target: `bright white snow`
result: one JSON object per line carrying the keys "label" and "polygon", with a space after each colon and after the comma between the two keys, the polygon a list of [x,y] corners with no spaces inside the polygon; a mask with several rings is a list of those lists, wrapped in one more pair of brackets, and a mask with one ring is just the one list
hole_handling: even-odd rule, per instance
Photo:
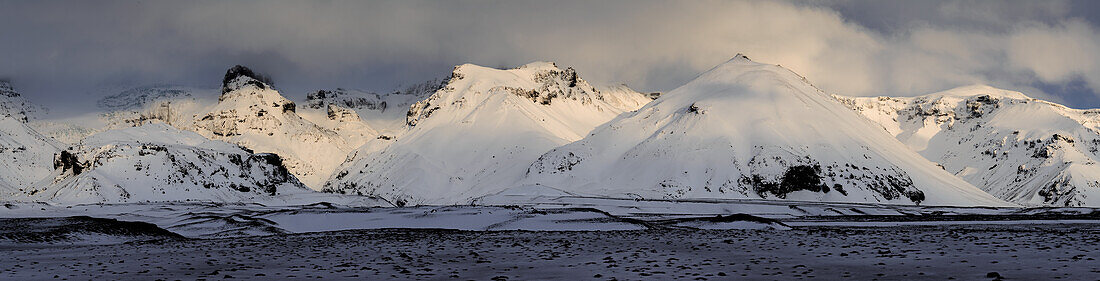
{"label": "bright white snow", "polygon": [[984,86],[968,86],[923,96],[905,98],[883,97],[852,98],[837,96],[839,100],[880,125],[899,140],[928,159],[938,163],[948,171],[1001,199],[1020,204],[1034,206],[1100,206],[1100,165],[1100,111],[1071,109],[1064,106],[1027,97],[1021,93]]}
{"label": "bright white snow", "polygon": [[619,91],[601,92],[579,77],[572,68],[562,69],[550,62],[534,62],[515,69],[501,70],[467,64],[456,67],[447,83],[430,97],[413,105],[408,111],[405,128],[391,139],[375,139],[353,152],[326,185],[325,190],[350,194],[377,195],[402,204],[441,204],[466,203],[473,198],[500,191],[513,186],[525,173],[528,165],[544,152],[561,145],[580,139],[595,127],[641,103],[635,101],[646,98],[635,92]]}
{"label": "bright white snow", "polygon": [[563,146],[543,155],[530,168],[525,182],[544,185],[577,194],[597,196],[657,198],[782,198],[809,201],[921,203],[939,205],[1002,205],[1006,203],[943,171],[794,73],[779,66],[757,63],[740,55],[708,71],[689,83],[670,92],[635,112],[627,113],[599,127],[582,140]]}

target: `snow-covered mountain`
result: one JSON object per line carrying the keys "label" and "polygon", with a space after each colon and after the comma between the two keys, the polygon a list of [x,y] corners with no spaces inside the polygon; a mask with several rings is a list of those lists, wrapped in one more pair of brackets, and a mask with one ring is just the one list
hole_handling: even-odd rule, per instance
{"label": "snow-covered mountain", "polygon": [[30,122],[34,129],[65,144],[76,144],[85,137],[108,130],[132,127],[154,122],[166,122],[180,128],[188,128],[195,120],[197,114],[206,113],[206,109],[217,103],[217,99],[220,94],[217,89],[200,88],[162,84],[157,84],[129,88],[103,98],[96,102],[99,110],[80,115],[61,118],[44,118]]}
{"label": "snow-covered mountain", "polygon": [[6,80],[0,80],[0,117],[5,116],[11,117],[24,123],[37,117],[45,111],[45,108],[30,102],[14,89],[11,82]]}
{"label": "snow-covered mountain", "polygon": [[585,138],[542,155],[528,169],[526,183],[584,195],[653,198],[760,198],[817,201],[913,203],[931,205],[1002,205],[1006,204],[964,181],[949,174],[914,152],[872,123],[813,86],[802,77],[780,66],[756,63],[739,54],[733,59],[702,74],[692,81],[664,95],[635,112],[627,113],[597,128]]}
{"label": "snow-covered mountain", "polygon": [[1034,206],[1100,206],[1100,135],[1100,110],[1080,110],[1028,97],[1021,93],[984,86],[968,86],[923,96],[898,98],[892,97],[836,97],[846,105],[881,125],[889,133],[928,159],[938,163],[948,171],[1001,199],[1020,204]]}
{"label": "snow-covered mountain", "polygon": [[103,98],[97,101],[97,106],[101,109],[109,111],[129,110],[138,109],[148,104],[162,100],[179,98],[192,96],[192,91],[186,87],[170,85],[153,85],[149,86],[131,88]]}
{"label": "snow-covered mountain", "polygon": [[444,80],[434,79],[406,87],[388,94],[382,94],[339,88],[332,90],[320,90],[307,94],[307,99],[301,115],[314,122],[320,124],[326,123],[318,120],[332,119],[328,113],[328,108],[332,107],[352,110],[356,113],[362,122],[376,131],[375,138],[379,134],[391,137],[402,129],[405,124],[406,116],[409,107],[415,103],[428,98],[443,86]]}
{"label": "snow-covered mountain", "polygon": [[169,85],[152,85],[132,88],[99,100],[96,104],[105,111],[99,114],[101,119],[106,123],[106,129],[124,128],[138,126],[151,122],[165,122],[178,127],[185,127],[193,123],[200,114],[217,103],[219,94],[216,89],[209,89]]}
{"label": "snow-covered mountain", "polygon": [[59,152],[62,145],[50,138],[37,133],[25,123],[12,117],[0,116],[0,201],[8,200],[28,188],[34,183],[49,176],[54,167],[54,155]]}
{"label": "snow-covered mountain", "polygon": [[210,140],[196,133],[183,131],[161,123],[107,131],[90,136],[69,150],[65,150],[53,157],[56,169],[52,175],[25,192],[30,201],[44,201],[64,204],[186,201],[251,202],[266,200],[276,195],[306,193],[311,192],[283,167],[278,156],[270,154],[254,154],[232,144]]}
{"label": "snow-covered mountain", "polygon": [[[402,130],[392,136],[384,135],[367,143],[351,154],[326,185],[324,190],[341,193],[378,195],[396,202],[419,204],[467,203],[474,198],[511,187],[524,175],[527,165],[552,148],[580,139],[595,127],[640,104],[630,102],[646,98],[634,91],[601,92],[584,80],[571,68],[562,69],[550,62],[534,62],[515,69],[502,70],[467,64],[455,67],[450,78],[428,98],[415,103],[405,112]],[[640,98],[620,96],[638,94]]]}
{"label": "snow-covered mountain", "polygon": [[297,115],[296,104],[287,99],[271,87],[269,80],[245,67],[239,65],[228,70],[224,77],[222,91],[217,104],[207,109],[206,113],[198,114],[191,129],[211,139],[227,141],[260,153],[273,153],[281,157],[287,168],[309,187],[319,189],[335,168],[344,160],[347,153],[353,149],[336,131],[324,128]]}

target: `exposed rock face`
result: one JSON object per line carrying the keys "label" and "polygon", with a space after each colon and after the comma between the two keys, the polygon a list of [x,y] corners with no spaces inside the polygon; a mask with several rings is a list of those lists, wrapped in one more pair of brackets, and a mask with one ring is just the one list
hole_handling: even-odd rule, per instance
{"label": "exposed rock face", "polygon": [[330,104],[327,108],[326,112],[329,119],[333,121],[342,122],[357,122],[362,121],[357,113],[349,109],[334,105]]}
{"label": "exposed rock face", "polygon": [[80,162],[75,155],[66,150],[63,150],[55,156],[54,163],[54,168],[62,171],[63,172],[68,172],[74,175],[78,175],[82,173],[84,168],[84,164]]}
{"label": "exposed rock face", "polygon": [[946,170],[1004,200],[1030,206],[1100,206],[1100,166],[1096,165],[1100,158],[1100,110],[1079,110],[1027,97],[1022,93],[998,89],[987,86],[969,86],[918,97],[835,97],[850,108],[882,126],[886,131],[928,159],[938,163]]}
{"label": "exposed rock face", "polygon": [[261,89],[268,89],[269,85],[273,84],[269,76],[256,73],[246,67],[240,65],[236,65],[228,70],[224,76],[222,83],[222,94],[247,86],[252,86]]}
{"label": "exposed rock face", "polygon": [[381,96],[375,93],[349,93],[346,89],[338,88],[334,90],[319,90],[315,92],[307,94],[307,107],[315,109],[323,109],[330,105],[334,105],[348,108],[372,110],[385,111],[387,108],[387,102],[381,98]]}
{"label": "exposed rock face", "polygon": [[[446,80],[434,79],[399,89],[387,94],[383,94],[338,88],[333,90],[319,90],[308,94],[304,107],[326,113],[328,106],[332,105],[354,111],[360,118],[365,125],[377,133],[396,134],[405,124],[407,112],[411,105],[427,98],[445,85]],[[310,119],[317,123],[321,123],[314,119]]]}

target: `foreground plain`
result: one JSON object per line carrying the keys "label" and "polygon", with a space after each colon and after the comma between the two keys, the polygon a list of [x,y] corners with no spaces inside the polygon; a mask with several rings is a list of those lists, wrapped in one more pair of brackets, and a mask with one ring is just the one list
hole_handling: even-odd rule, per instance
{"label": "foreground plain", "polygon": [[419,230],[405,229],[359,230],[211,239],[178,239],[95,246],[56,245],[0,248],[0,280],[150,280],[301,279],[536,280],[544,279],[597,280],[681,279],[688,280],[828,280],[845,279],[868,280],[993,280],[1000,276],[1009,280],[1100,280],[1100,225],[1092,223],[1048,224],[990,224],[866,227],[840,226],[805,226],[787,230],[667,230],[563,232]]}

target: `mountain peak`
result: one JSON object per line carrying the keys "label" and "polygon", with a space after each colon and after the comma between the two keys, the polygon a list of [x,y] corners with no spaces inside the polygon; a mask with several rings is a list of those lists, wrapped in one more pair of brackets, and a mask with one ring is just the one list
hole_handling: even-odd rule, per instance
{"label": "mountain peak", "polygon": [[[623,115],[595,129],[580,140],[557,148],[543,155],[529,167],[527,183],[538,183],[574,193],[649,198],[773,198],[816,201],[929,203],[938,204],[1005,204],[937,167],[814,87],[800,76],[779,66],[752,62],[740,54],[634,112]],[[795,181],[803,176],[813,179],[811,184]]]}
{"label": "mountain peak", "polygon": [[252,85],[262,89],[268,88],[272,83],[272,82],[269,76],[259,73],[253,71],[247,67],[240,65],[236,65],[227,71],[223,79],[222,90],[223,93],[235,90],[247,85]]}
{"label": "mountain peak", "polygon": [[752,62],[752,60],[750,59],[745,55],[741,53],[737,53],[734,57],[729,60],[730,62],[741,61],[745,61]]}
{"label": "mountain peak", "polygon": [[0,96],[14,97],[19,95],[18,93],[14,91],[14,89],[11,84],[10,80],[2,79],[0,79]]}
{"label": "mountain peak", "polygon": [[28,121],[40,112],[44,112],[45,108],[34,104],[27,100],[17,91],[13,88],[10,80],[0,79],[0,116],[9,116],[24,122]]}

